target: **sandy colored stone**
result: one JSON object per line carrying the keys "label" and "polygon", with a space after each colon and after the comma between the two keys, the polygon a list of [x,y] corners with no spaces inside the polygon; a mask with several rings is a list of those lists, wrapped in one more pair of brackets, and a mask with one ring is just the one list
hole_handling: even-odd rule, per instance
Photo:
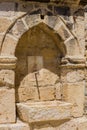
{"label": "sandy colored stone", "polygon": [[[26,87],[22,88],[19,88],[17,94],[18,92],[18,99],[21,103],[22,102],[30,100],[38,100],[39,99],[38,92],[36,87]],[[17,98],[17,97],[16,96],[16,98]]]}
{"label": "sandy colored stone", "polygon": [[61,83],[57,83],[55,86],[55,92],[56,90],[55,95],[57,100],[58,98],[58,100],[62,98],[62,87],[63,87]]}
{"label": "sandy colored stone", "polygon": [[4,33],[3,32],[5,33],[10,26],[12,22],[10,19],[5,18],[1,17],[3,18],[0,18],[0,33]]}
{"label": "sandy colored stone", "polygon": [[11,124],[0,124],[0,130],[30,130],[29,126],[27,126],[29,125],[20,121],[15,122],[17,123]]}
{"label": "sandy colored stone", "polygon": [[83,116],[84,108],[84,87],[85,85],[84,80],[83,82],[73,83],[71,83],[63,84],[63,90],[62,88],[63,92],[63,100],[69,102],[73,104],[72,113],[72,114],[74,117],[78,117]]}
{"label": "sandy colored stone", "polygon": [[76,69],[78,70],[74,69],[62,69],[61,74],[61,79],[63,82],[72,83],[83,81],[85,77],[85,73],[84,69]]}
{"label": "sandy colored stone", "polygon": [[5,56],[10,55],[14,55],[15,51],[15,48],[17,44],[17,39],[16,39],[12,36],[10,35],[6,35],[5,39],[3,43],[2,52],[1,50],[1,55],[7,55]]}
{"label": "sandy colored stone", "polygon": [[40,94],[40,100],[43,100],[41,101],[46,100],[54,100],[55,98],[55,88],[50,86],[48,87],[41,87],[39,88]]}
{"label": "sandy colored stone", "polygon": [[10,34],[19,39],[28,29],[27,27],[26,29],[26,26],[21,19],[18,19],[16,23],[15,23],[13,27],[10,31]]}
{"label": "sandy colored stone", "polygon": [[[75,56],[76,57],[80,55],[81,58],[81,55],[79,45],[76,39],[72,36],[70,38],[65,41],[64,42],[67,49],[67,55],[71,56]],[[71,52],[71,50],[72,50],[72,51]]]}
{"label": "sandy colored stone", "polygon": [[[80,118],[76,118],[69,121],[65,123],[64,123],[55,129],[59,130],[86,130],[87,128],[87,118],[86,117],[82,117]],[[81,128],[82,129],[80,129],[80,128]]]}
{"label": "sandy colored stone", "polygon": [[59,120],[70,119],[71,115],[71,107],[72,107],[70,103],[61,102],[55,101],[46,101],[48,102],[44,101],[46,102],[41,102],[25,103],[18,103],[17,106],[18,116],[19,114],[20,119],[28,123],[42,122],[47,121],[51,121],[55,120],[53,121]]}
{"label": "sandy colored stone", "polygon": [[16,114],[15,111],[16,113],[15,108],[15,90],[13,89],[8,89],[4,87],[2,88],[0,88],[0,123],[15,123],[16,115]]}
{"label": "sandy colored stone", "polygon": [[15,75],[13,70],[1,70],[0,73],[0,87],[6,86],[7,87],[14,87],[14,83],[15,85],[14,81]]}

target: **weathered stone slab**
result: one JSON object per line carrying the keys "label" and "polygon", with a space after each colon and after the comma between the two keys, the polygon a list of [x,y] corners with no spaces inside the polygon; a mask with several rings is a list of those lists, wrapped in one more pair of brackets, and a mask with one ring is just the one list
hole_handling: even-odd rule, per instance
{"label": "weathered stone slab", "polygon": [[48,121],[68,119],[70,119],[71,115],[71,109],[72,107],[70,103],[68,103],[57,101],[46,101],[48,102],[44,101],[46,102],[41,102],[25,103],[18,103],[17,105],[17,109],[19,116],[19,118],[26,122],[30,123]]}
{"label": "weathered stone slab", "polygon": [[0,88],[0,123],[14,123],[16,118],[15,107],[15,90],[13,89],[8,89],[4,87],[2,88]]}

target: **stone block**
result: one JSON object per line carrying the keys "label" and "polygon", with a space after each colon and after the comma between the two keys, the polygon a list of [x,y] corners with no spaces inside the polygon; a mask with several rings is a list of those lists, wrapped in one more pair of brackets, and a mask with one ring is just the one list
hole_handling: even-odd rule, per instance
{"label": "stone block", "polygon": [[[77,41],[72,35],[71,37],[65,40],[64,43],[67,49],[67,55],[71,56],[75,56],[76,57],[80,55],[81,55],[80,49]],[[72,51],[71,52],[71,50],[72,50]]]}
{"label": "stone block", "polygon": [[9,19],[0,17],[0,33],[5,33],[11,24],[13,22]]}
{"label": "stone block", "polygon": [[49,121],[53,121],[69,119],[71,118],[71,109],[72,107],[70,103],[68,103],[57,101],[45,101],[43,102],[35,102],[31,103],[33,102],[29,103],[19,103],[17,104],[17,108],[18,114],[20,119],[28,123],[42,122],[46,121],[44,122]]}
{"label": "stone block", "polygon": [[47,100],[54,100],[55,98],[55,91],[54,87],[41,87],[39,88],[40,92],[40,98],[42,101]]}
{"label": "stone block", "polygon": [[16,116],[15,109],[15,90],[13,89],[8,89],[4,87],[3,87],[1,88],[0,89],[0,124],[3,123],[15,123]]}
{"label": "stone block", "polygon": [[14,37],[8,34],[7,36],[6,34],[5,41],[4,39],[2,50],[1,55],[6,55],[6,56],[10,55],[14,55],[15,51],[15,48],[17,44],[17,39]]}
{"label": "stone block", "polygon": [[71,35],[68,29],[62,24],[61,25],[58,29],[57,31],[59,35],[60,35],[63,40],[64,40],[68,39]]}
{"label": "stone block", "polygon": [[44,23],[48,24],[50,27],[54,29],[56,23],[59,22],[60,22],[58,18],[59,17],[53,16],[49,16],[51,17],[45,16]]}
{"label": "stone block", "polygon": [[27,31],[28,27],[27,29],[26,27],[21,19],[17,20],[17,21],[14,26],[10,31],[9,33],[15,37],[19,39],[22,35],[23,34]]}
{"label": "stone block", "polygon": [[72,116],[77,117],[83,116],[84,110],[83,111],[84,107],[84,95],[85,87],[84,89],[85,85],[84,80],[83,82],[71,83],[69,83],[63,84],[63,90],[62,88],[63,92],[63,100],[69,102],[73,104],[72,111]]}
{"label": "stone block", "polygon": [[38,100],[39,99],[37,87],[31,87],[27,86],[29,87],[18,88],[18,97],[15,98],[18,98],[19,101],[22,102],[30,100]]}
{"label": "stone block", "polygon": [[84,69],[65,69],[67,68],[63,69],[62,67],[61,74],[61,78],[62,82],[73,83],[83,81],[85,78],[85,73]]}
{"label": "stone block", "polygon": [[39,14],[35,15],[26,15],[24,18],[25,21],[28,27],[28,28],[32,28],[32,27],[37,25],[42,22]]}
{"label": "stone block", "polygon": [[7,86],[5,87],[10,87],[10,88],[14,87],[15,82],[14,84],[15,74],[13,70],[1,70],[0,73],[0,87]]}

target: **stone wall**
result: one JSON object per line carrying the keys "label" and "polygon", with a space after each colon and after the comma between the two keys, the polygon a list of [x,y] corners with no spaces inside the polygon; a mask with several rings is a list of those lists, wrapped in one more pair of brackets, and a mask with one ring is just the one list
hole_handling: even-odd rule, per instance
{"label": "stone wall", "polygon": [[68,5],[67,4],[63,6],[56,4],[48,3],[26,2],[1,2],[0,5],[0,129],[7,130],[9,129],[14,130],[64,130],[78,130],[87,130],[87,120],[84,116],[84,103],[86,76],[86,53],[85,49],[86,45],[85,43],[86,39],[86,27],[83,26],[86,25],[86,8],[85,11],[85,18],[84,15],[84,9],[82,6]]}

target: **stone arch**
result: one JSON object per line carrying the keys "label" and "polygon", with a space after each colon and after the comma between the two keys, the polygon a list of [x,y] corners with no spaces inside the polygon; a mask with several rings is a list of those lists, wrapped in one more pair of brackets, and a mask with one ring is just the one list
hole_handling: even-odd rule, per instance
{"label": "stone arch", "polygon": [[[66,47],[66,55],[70,56],[77,55],[81,55],[80,52],[81,54],[79,47],[79,45],[75,37],[66,26],[64,23],[64,21],[58,16],[44,16],[44,19],[41,19],[41,15],[37,14],[38,15],[32,15],[26,14],[26,15],[16,20],[16,21],[9,30],[6,34],[4,39],[3,42],[1,50],[1,56],[14,56],[15,54],[15,50],[18,42],[21,36],[27,31],[31,28],[41,23],[47,24],[46,25],[54,30],[56,34],[58,34],[61,38],[65,47]],[[73,51],[70,50],[73,49]]]}

